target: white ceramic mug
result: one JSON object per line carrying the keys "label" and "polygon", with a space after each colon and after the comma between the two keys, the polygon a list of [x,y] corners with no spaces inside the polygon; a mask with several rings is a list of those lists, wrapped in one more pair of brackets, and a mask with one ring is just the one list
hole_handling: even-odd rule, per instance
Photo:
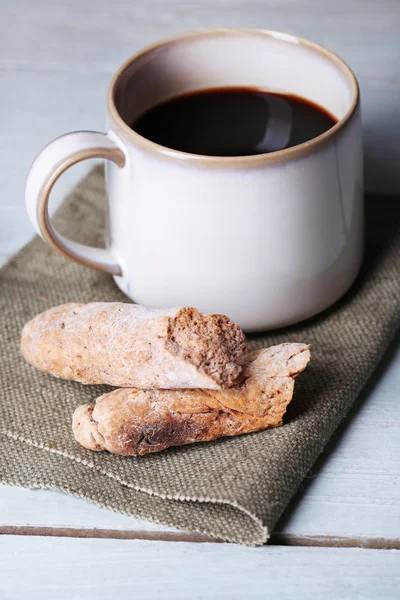
{"label": "white ceramic mug", "polygon": [[[353,282],[359,270],[363,252],[363,197],[362,148],[358,85],[352,70],[333,53],[310,41],[274,31],[224,29],[194,32],[147,47],[128,60],[114,75],[108,92],[108,125],[106,134],[84,131],[70,133],[51,142],[37,157],[28,176],[26,199],[29,215],[38,232],[52,247],[78,263],[110,273],[121,290],[135,302],[152,307],[195,306],[204,312],[226,313],[248,332],[287,325],[314,315],[341,297]],[[338,119],[337,125],[308,142],[272,153],[241,157],[202,156],[173,150],[153,143],[136,133],[128,125],[142,112],[161,101],[189,91],[222,86],[250,86],[304,97],[323,107]],[[106,158],[109,246],[105,249],[87,247],[65,239],[53,229],[47,208],[50,191],[57,178],[70,166],[85,158]]]}

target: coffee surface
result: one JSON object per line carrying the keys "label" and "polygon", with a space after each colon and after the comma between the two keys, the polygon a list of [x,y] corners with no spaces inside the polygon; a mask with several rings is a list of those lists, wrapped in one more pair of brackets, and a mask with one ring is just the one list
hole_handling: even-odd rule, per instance
{"label": "coffee surface", "polygon": [[149,109],[131,124],[131,128],[144,137],[160,145],[184,152],[214,156],[246,156],[267,153],[298,145],[308,141],[324,133],[336,124],[337,119],[321,107],[301,97],[260,90],[256,88],[240,87],[230,87],[199,90],[169,99]]}

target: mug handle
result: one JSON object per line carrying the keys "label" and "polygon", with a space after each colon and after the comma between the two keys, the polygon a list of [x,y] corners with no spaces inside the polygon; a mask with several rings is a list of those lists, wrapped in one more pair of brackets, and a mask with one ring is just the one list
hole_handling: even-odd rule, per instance
{"label": "mug handle", "polygon": [[53,227],[50,220],[48,209],[48,204],[51,191],[55,183],[65,170],[81,161],[92,158],[110,159],[120,167],[125,166],[125,156],[121,149],[104,133],[88,131],[77,131],[58,137],[47,145],[38,155],[32,165],[27,179],[25,195],[26,207],[31,221],[37,231],[50,246],[66,257],[80,264],[114,275],[123,275],[120,266],[116,263],[109,250],[88,246],[69,240],[57,232]]}

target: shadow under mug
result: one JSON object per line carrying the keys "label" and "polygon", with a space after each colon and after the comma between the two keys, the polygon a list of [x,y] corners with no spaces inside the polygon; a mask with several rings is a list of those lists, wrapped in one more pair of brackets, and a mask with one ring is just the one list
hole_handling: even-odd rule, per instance
{"label": "shadow under mug", "polygon": [[[132,56],[115,74],[109,87],[107,134],[83,131],[66,134],[47,145],[34,161],[26,185],[26,204],[32,223],[49,245],[76,262],[111,274],[122,291],[136,303],[158,308],[190,305],[204,312],[225,313],[248,332],[285,326],[317,314],[342,296],[359,272],[363,253],[363,177],[361,129],[358,86],[354,74],[342,60],[321,46],[295,36],[272,31],[223,29],[194,32],[155,44]],[[128,124],[150,107],[166,99],[197,89],[246,86],[301,96],[328,110],[338,121],[330,130],[306,143],[267,154],[238,157],[212,157],[181,152],[153,143],[132,130]],[[87,158],[106,158],[109,246],[105,249],[91,248],[66,239],[54,230],[48,214],[48,200],[53,184],[68,167]]]}

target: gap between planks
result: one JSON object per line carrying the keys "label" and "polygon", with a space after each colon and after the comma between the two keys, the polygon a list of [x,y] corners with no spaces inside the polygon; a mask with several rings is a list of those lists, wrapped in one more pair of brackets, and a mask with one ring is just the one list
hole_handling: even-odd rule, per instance
{"label": "gap between planks", "polygon": [[[38,536],[49,537],[59,537],[108,539],[160,541],[203,543],[224,543],[223,540],[216,539],[201,533],[181,532],[130,531],[126,531],[107,529],[80,529],[56,527],[10,526],[0,527],[0,535]],[[357,537],[304,535],[300,536],[278,533],[273,533],[269,541],[269,545],[286,546],[320,547],[379,549],[400,549],[400,539]]]}

